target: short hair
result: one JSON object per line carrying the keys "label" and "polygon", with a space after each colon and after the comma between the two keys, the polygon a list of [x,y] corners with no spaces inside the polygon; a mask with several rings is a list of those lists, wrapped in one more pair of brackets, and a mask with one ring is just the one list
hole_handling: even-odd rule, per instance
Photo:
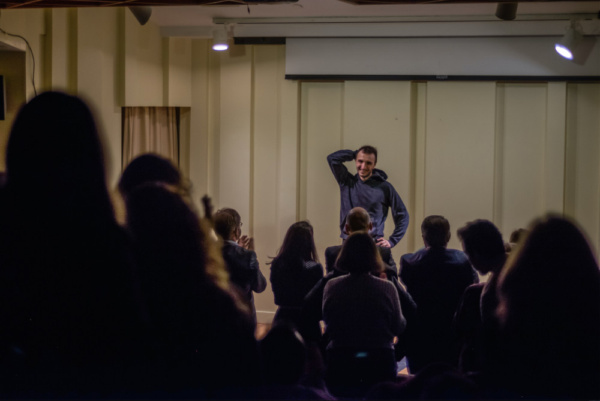
{"label": "short hair", "polygon": [[434,247],[445,247],[450,239],[450,226],[448,220],[442,216],[438,215],[432,215],[425,218],[422,223],[421,228],[422,236],[429,246]]}
{"label": "short hair", "polygon": [[357,150],[356,155],[361,151],[366,154],[373,154],[375,157],[375,164],[377,163],[378,153],[377,149],[375,147],[368,145],[364,145]]}
{"label": "short hair", "polygon": [[371,221],[370,217],[368,213],[364,208],[360,207],[352,208],[346,217],[346,222],[351,232],[363,231],[368,229],[369,224]]}
{"label": "short hair", "polygon": [[346,271],[350,273],[379,273],[383,271],[383,263],[372,237],[367,232],[358,232],[352,234],[345,240],[335,265],[339,270]]}
{"label": "short hair", "polygon": [[502,235],[496,226],[489,220],[478,219],[468,223],[457,230],[457,235],[463,244],[465,252],[469,255],[477,254],[489,261],[495,260],[505,256],[505,250]]}
{"label": "short hair", "polygon": [[229,239],[231,234],[235,229],[241,225],[241,218],[239,214],[235,209],[229,208],[224,208],[217,211],[214,217],[214,227],[215,231],[222,239],[227,240]]}

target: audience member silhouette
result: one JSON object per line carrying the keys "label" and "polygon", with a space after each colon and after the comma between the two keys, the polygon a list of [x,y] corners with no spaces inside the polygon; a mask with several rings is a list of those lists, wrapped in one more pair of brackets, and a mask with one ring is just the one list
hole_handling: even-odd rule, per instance
{"label": "audience member silhouette", "polygon": [[360,232],[350,235],[345,241],[335,266],[350,274],[331,279],[325,286],[323,300],[323,316],[329,341],[327,348],[327,369],[326,380],[328,388],[335,396],[359,396],[376,383],[394,379],[397,375],[393,340],[404,332],[406,322],[403,316],[397,291],[388,280],[376,277],[372,273],[378,272],[385,277],[383,273],[383,264],[374,242],[368,233]]}
{"label": "audience member silhouette", "polygon": [[275,302],[278,307],[273,320],[274,324],[285,321],[297,328],[300,316],[303,300],[307,294],[323,276],[323,268],[318,260],[313,235],[313,228],[308,221],[300,221],[291,225],[286,234],[282,245],[277,255],[271,263],[271,269],[270,280]]}
{"label": "audience member silhouette", "polygon": [[[322,307],[324,288],[328,281],[334,278],[349,273],[337,267],[335,262],[343,246],[333,246],[326,249],[325,255],[329,265],[332,266],[331,271],[316,284],[305,297],[302,309],[300,330],[304,338],[309,342],[319,344],[320,348],[324,353],[328,340],[322,337],[320,322],[322,318]],[[397,361],[403,358],[411,342],[413,322],[416,317],[416,306],[412,298],[398,282],[397,271],[389,248],[377,247],[378,252],[383,260],[384,271],[388,280],[396,287],[401,304],[402,311],[408,326],[395,346]],[[352,209],[348,215],[344,230],[349,234],[360,232],[368,232],[372,226],[369,215],[364,208],[357,207]],[[391,266],[386,261],[392,264]]]}
{"label": "audience member silhouette", "polygon": [[571,221],[558,216],[549,215],[533,222],[529,233],[501,272],[498,282],[499,305],[497,310],[500,328],[501,362],[494,372],[500,380],[499,384],[508,388],[520,398],[557,399],[600,399],[600,274],[599,267],[588,242],[581,230]]}
{"label": "audience member silhouette", "polygon": [[275,323],[264,338],[259,343],[263,362],[266,385],[260,395],[262,399],[325,399],[329,400],[336,399],[324,388],[317,388],[306,384],[304,379],[310,368],[307,348],[300,334],[286,322]]}
{"label": "audience member silhouette", "polygon": [[[257,346],[249,310],[241,309],[233,295],[217,285],[207,271],[207,266],[210,262],[210,248],[219,246],[212,239],[198,217],[180,195],[170,191],[165,185],[147,184],[135,188],[127,197],[127,227],[132,236],[138,260],[141,289],[157,351],[156,359],[150,362],[155,369],[151,387],[155,389],[155,395],[180,398],[201,397],[216,398],[223,392],[260,384]],[[225,270],[221,260],[220,269]]]}
{"label": "audience member silhouette", "polygon": [[452,324],[453,318],[460,299],[465,289],[470,285],[479,281],[477,274],[462,251],[446,248],[451,235],[449,222],[442,216],[433,215],[425,218],[422,223],[421,230],[425,247],[414,253],[406,254],[401,257],[400,277],[417,305],[417,327],[414,341],[407,353],[409,371],[414,374],[429,364],[435,362],[445,362],[453,366],[457,364]]}
{"label": "audience member silhouette", "polygon": [[127,166],[124,170],[118,183],[118,188],[121,194],[125,197],[135,188],[141,185],[149,183],[162,183],[169,186],[172,190],[181,195],[185,198],[189,196],[189,184],[182,176],[178,168],[168,159],[157,154],[151,153],[145,153],[134,158]]}
{"label": "audience member silhouette", "polygon": [[[361,207],[355,207],[349,211],[346,220],[344,227],[344,232],[349,235],[353,232],[362,231],[372,232],[373,226],[372,222],[367,210]],[[390,277],[394,276],[397,278],[398,273],[396,263],[391,252],[391,248],[378,246],[377,248],[384,263],[386,274]],[[330,274],[334,269],[335,262],[341,250],[342,245],[329,246],[325,251],[326,267],[326,272]]]}
{"label": "audience member silhouette", "polygon": [[490,354],[497,352],[496,342],[497,328],[495,312],[498,303],[496,294],[498,275],[504,265],[506,257],[502,235],[496,226],[491,221],[479,219],[468,223],[456,232],[472,265],[481,275],[489,275],[486,283],[473,284],[465,290],[455,316],[455,327],[459,343],[460,352],[459,365],[463,372],[481,372],[487,363],[486,359],[494,358]]}
{"label": "audience member silhouette", "polygon": [[45,92],[34,98],[20,109],[12,127],[6,151],[6,184],[0,207],[2,225],[0,229],[0,319],[2,326],[0,333],[0,390],[6,398],[55,398],[119,397],[129,395],[137,389],[140,356],[143,352],[144,336],[133,279],[133,260],[125,234],[116,222],[106,185],[102,144],[91,112],[85,103],[76,97],[56,92]]}
{"label": "audience member silhouette", "polygon": [[256,325],[256,312],[253,292],[260,293],[266,289],[267,281],[260,269],[256,254],[254,251],[254,239],[242,234],[241,228],[242,224],[240,215],[236,210],[229,208],[217,210],[214,219],[214,228],[216,232],[223,240],[222,254],[232,283],[237,286],[249,308],[251,309],[254,325]]}

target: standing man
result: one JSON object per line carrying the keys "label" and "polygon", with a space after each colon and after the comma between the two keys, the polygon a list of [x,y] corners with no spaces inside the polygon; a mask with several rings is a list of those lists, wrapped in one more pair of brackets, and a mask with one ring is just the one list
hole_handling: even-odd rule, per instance
{"label": "standing man", "polygon": [[[359,207],[366,209],[370,216],[373,226],[370,234],[375,238],[377,246],[392,248],[403,238],[409,223],[409,215],[402,200],[394,188],[387,180],[387,174],[381,170],[375,168],[377,161],[377,149],[366,144],[356,151],[348,150],[340,150],[331,154],[327,158],[329,165],[340,188],[341,201],[340,214],[340,223],[341,237],[345,239],[349,235],[344,231],[345,219],[352,208]],[[395,228],[389,239],[384,239],[384,226],[389,209],[391,209]],[[357,175],[352,175],[345,166],[344,163],[352,160],[356,162]]]}

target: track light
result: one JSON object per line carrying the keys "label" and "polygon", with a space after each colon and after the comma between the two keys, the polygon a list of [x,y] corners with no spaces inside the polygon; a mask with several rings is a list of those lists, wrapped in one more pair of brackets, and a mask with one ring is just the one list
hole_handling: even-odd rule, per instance
{"label": "track light", "polygon": [[222,28],[218,27],[213,30],[213,44],[212,48],[216,51],[223,51],[228,49],[228,28],[226,24]]}
{"label": "track light", "polygon": [[502,20],[514,20],[516,16],[517,6],[518,8],[518,2],[499,2],[497,5],[495,16]]}
{"label": "track light", "polygon": [[579,30],[575,21],[571,21],[571,25],[565,34],[555,45],[555,50],[563,57],[569,60],[573,60],[576,48],[582,42],[583,36]]}
{"label": "track light", "polygon": [[152,13],[152,8],[149,6],[130,6],[129,9],[132,13],[139,23],[141,25],[145,25],[148,21],[149,20]]}

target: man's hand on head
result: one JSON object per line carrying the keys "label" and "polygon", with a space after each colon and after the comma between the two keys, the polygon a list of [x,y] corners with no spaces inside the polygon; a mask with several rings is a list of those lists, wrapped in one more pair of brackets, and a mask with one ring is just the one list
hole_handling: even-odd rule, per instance
{"label": "man's hand on head", "polygon": [[389,241],[382,237],[383,238],[379,238],[376,243],[377,246],[388,248],[391,248],[391,245]]}

